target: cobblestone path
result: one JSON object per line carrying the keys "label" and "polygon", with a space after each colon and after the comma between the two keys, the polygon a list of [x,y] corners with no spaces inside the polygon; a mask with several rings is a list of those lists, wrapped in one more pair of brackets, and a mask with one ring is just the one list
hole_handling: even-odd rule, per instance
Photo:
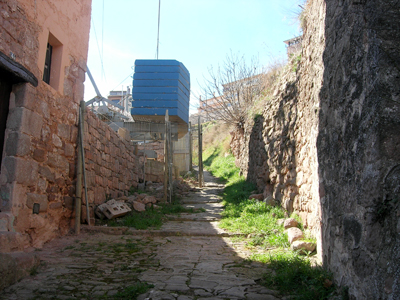
{"label": "cobblestone path", "polygon": [[232,242],[228,233],[218,228],[217,224],[222,210],[219,194],[224,187],[205,171],[206,186],[183,201],[187,207],[204,208],[204,212],[192,214],[182,214],[165,223],[160,230],[144,230],[140,231],[126,228],[86,227],[80,236],[67,236],[48,243],[42,250],[37,252],[41,260],[41,264],[37,270],[32,270],[32,275],[5,289],[0,295],[0,299],[135,299],[121,295],[139,282],[154,285],[147,293],[140,295],[137,299],[168,299],[175,300],[198,299],[225,299],[274,300],[279,299],[276,292],[258,285],[257,281],[267,269],[262,264],[249,261],[245,259],[250,253],[239,243]]}

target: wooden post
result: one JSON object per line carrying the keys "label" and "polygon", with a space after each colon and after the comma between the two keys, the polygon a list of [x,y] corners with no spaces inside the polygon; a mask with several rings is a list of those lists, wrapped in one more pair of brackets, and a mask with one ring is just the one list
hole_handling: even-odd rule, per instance
{"label": "wooden post", "polygon": [[166,111],[165,120],[165,127],[164,146],[164,202],[167,202],[168,198],[168,131],[168,123],[169,121],[168,110]]}
{"label": "wooden post", "polygon": [[84,142],[84,122],[85,108],[86,106],[85,101],[81,101],[80,104],[80,120],[79,124],[80,134],[79,133],[80,139],[80,149],[82,162],[82,166],[81,166],[83,173],[84,188],[85,196],[86,207],[87,223],[90,227],[90,212],[88,200],[87,189],[86,172],[85,163]]}
{"label": "wooden post", "polygon": [[192,167],[193,159],[192,154],[193,156],[193,145],[192,138],[193,138],[191,122],[189,122],[189,171],[192,171]]}
{"label": "wooden post", "polygon": [[[77,152],[77,178],[76,187],[75,208],[75,234],[80,234],[81,210],[81,206],[82,188],[82,169],[83,171],[82,164],[81,145],[82,137],[81,139],[82,132],[79,130],[78,133],[79,134]],[[80,129],[82,121],[82,117],[81,108],[79,108],[79,128]]]}
{"label": "wooden post", "polygon": [[198,152],[199,170],[199,187],[202,188],[203,186],[203,171],[202,152],[202,133],[200,119],[200,115],[198,118]]}

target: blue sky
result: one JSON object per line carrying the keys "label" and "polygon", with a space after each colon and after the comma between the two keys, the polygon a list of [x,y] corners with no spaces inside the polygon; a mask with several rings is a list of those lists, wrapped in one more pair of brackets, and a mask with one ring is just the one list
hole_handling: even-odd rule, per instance
{"label": "blue sky", "polygon": [[[300,34],[298,24],[293,21],[293,10],[298,10],[300,0],[161,0],[159,59],[175,59],[183,63],[191,74],[191,88],[194,95],[199,93],[198,82],[203,83],[203,77],[207,76],[209,67],[218,65],[230,51],[243,55],[249,59],[253,56],[258,56],[261,64],[266,65],[276,58],[285,58],[286,52],[284,41]],[[158,15],[159,0],[92,0],[92,16],[89,45],[88,66],[103,96],[107,97],[110,90],[118,90],[132,84],[133,67],[136,59],[156,59]],[[92,99],[96,94],[87,76],[85,84],[85,101]],[[191,113],[198,104],[195,98],[191,96]]]}

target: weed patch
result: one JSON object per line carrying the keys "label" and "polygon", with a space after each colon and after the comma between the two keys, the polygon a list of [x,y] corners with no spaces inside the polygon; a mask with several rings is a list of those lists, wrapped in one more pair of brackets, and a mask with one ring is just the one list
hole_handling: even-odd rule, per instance
{"label": "weed patch", "polygon": [[274,255],[269,257],[266,261],[275,272],[264,275],[261,284],[269,288],[278,289],[282,294],[289,295],[295,295],[290,299],[306,300],[311,299],[327,299],[328,297],[334,290],[332,283],[332,275],[320,266],[312,266],[310,260],[301,257],[296,254],[289,254],[289,255],[277,253]]}

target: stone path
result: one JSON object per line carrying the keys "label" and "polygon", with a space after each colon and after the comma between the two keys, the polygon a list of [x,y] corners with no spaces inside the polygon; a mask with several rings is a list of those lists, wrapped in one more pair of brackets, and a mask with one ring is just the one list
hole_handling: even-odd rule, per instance
{"label": "stone path", "polygon": [[182,214],[178,217],[174,216],[158,230],[145,230],[140,231],[126,228],[86,227],[80,236],[67,236],[48,243],[42,250],[37,252],[42,262],[39,268],[31,271],[32,275],[4,290],[0,295],[0,299],[129,299],[131,298],[114,298],[123,290],[140,282],[144,282],[154,285],[146,294],[139,295],[138,299],[169,299],[173,300],[202,299],[225,299],[274,300],[279,299],[276,292],[258,285],[257,281],[266,270],[265,265],[245,260],[250,254],[241,243],[232,243],[228,233],[218,228],[217,224],[222,210],[219,194],[224,187],[205,171],[206,187],[184,200],[185,207],[204,208],[204,212],[192,214]]}

